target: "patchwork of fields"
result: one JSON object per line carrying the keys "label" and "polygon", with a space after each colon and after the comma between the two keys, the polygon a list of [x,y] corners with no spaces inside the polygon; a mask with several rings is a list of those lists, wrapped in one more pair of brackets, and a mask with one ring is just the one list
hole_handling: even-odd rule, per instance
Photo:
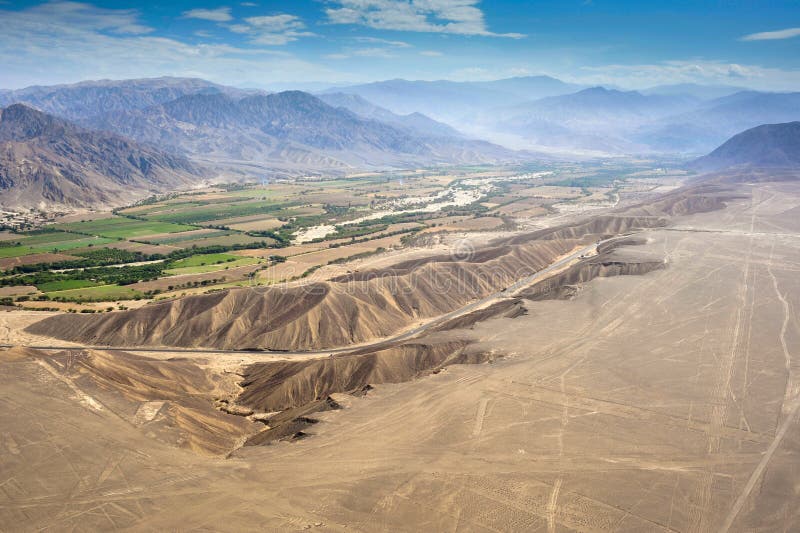
{"label": "patchwork of fields", "polygon": [[661,176],[656,180],[643,177],[639,168],[622,165],[616,169],[603,168],[593,172],[565,167],[548,170],[470,168],[452,171],[391,173],[358,176],[350,179],[302,181],[264,185],[215,187],[194,192],[149,199],[116,212],[68,216],[59,222],[27,232],[0,232],[0,297],[4,304],[42,307],[47,301],[74,304],[74,310],[84,310],[88,302],[116,302],[122,306],[125,300],[179,297],[188,292],[206,291],[244,284],[272,284],[336,271],[320,267],[339,264],[404,245],[406,237],[434,233],[508,230],[538,216],[611,205],[621,190],[632,193],[666,185],[675,177]]}

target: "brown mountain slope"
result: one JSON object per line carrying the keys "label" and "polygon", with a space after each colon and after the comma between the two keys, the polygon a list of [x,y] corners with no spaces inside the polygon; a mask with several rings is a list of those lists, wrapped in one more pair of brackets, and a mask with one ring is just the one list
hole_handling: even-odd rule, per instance
{"label": "brown mountain slope", "polygon": [[283,288],[276,287],[235,289],[146,306],[135,311],[109,314],[89,320],[77,315],[57,316],[35,325],[34,329],[59,338],[68,338],[89,344],[195,346],[210,346],[231,349],[261,348],[276,349],[315,349],[357,343],[390,335],[420,318],[437,316],[464,305],[471,300],[498,290],[526,272],[530,273],[547,265],[557,257],[570,251],[580,243],[576,240],[553,240],[532,243],[525,246],[505,246],[497,249],[497,256],[488,260],[458,261],[445,257],[411,269],[389,270],[364,281],[347,279]]}
{"label": "brown mountain slope", "polygon": [[203,346],[231,349],[263,348],[270,349],[318,349],[364,342],[394,334],[418,320],[439,316],[499,290],[549,265],[559,257],[606,234],[616,234],[637,227],[664,226],[664,220],[656,217],[599,217],[591,222],[547,230],[523,237],[507,239],[480,250],[468,259],[457,260],[447,255],[398,264],[386,269],[369,271],[302,286],[234,289],[150,305],[136,310],[99,316],[61,315],[46,319],[29,327],[31,332],[93,345],[141,346],[148,345],[183,346]]}
{"label": "brown mountain slope", "polygon": [[9,209],[40,207],[97,207],[121,205],[150,194],[185,186],[202,174],[202,170],[184,158],[164,153],[113,134],[86,130],[66,121],[41,112],[21,104],[16,104],[0,110],[0,206]]}

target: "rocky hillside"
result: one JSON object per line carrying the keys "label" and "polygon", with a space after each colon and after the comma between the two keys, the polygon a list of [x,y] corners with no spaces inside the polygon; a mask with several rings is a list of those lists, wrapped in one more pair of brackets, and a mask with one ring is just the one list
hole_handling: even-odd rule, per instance
{"label": "rocky hillside", "polygon": [[183,157],[166,154],[156,149],[143,146],[118,135],[87,130],[76,125],[21,104],[15,104],[0,110],[0,204],[7,209],[38,207],[99,207],[125,204],[153,193],[174,189],[195,182],[203,171]]}

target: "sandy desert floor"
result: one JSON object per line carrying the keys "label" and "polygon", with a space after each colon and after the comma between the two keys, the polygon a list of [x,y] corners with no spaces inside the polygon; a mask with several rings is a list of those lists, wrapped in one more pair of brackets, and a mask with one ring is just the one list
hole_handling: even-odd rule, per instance
{"label": "sandy desert floor", "polygon": [[[648,243],[618,252],[667,263],[665,268],[642,275],[594,279],[569,300],[526,301],[527,315],[486,320],[460,334],[477,342],[472,348],[498,354],[491,364],[456,365],[406,383],[378,385],[363,396],[335,395],[342,409],[316,413],[304,439],[240,448],[227,458],[194,453],[190,447],[175,447],[170,435],[193,424],[216,437],[228,430],[250,431],[244,420],[237,426],[196,408],[191,415],[174,407],[187,398],[208,403],[234,386],[217,375],[202,386],[185,386],[180,398],[154,403],[149,389],[130,390],[123,399],[112,392],[126,380],[119,377],[100,383],[68,379],[60,372],[74,361],[16,348],[0,355],[0,530],[143,530],[498,531],[789,531],[800,529],[800,321],[800,185],[784,182],[737,185],[738,196],[723,210],[673,218],[670,226],[641,232]],[[163,421],[157,417],[163,409],[177,409]]]}

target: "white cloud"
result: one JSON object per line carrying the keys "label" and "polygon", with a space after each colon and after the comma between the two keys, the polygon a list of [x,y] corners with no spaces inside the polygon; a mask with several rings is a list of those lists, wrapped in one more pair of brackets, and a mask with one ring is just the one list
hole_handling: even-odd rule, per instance
{"label": "white cloud", "polygon": [[406,42],[402,41],[390,40],[379,38],[363,36],[364,37],[355,37],[354,39],[359,42],[366,43],[371,43],[382,44],[394,47],[401,48],[410,48],[413,46]]}
{"label": "white cloud", "polygon": [[306,26],[297,16],[288,14],[279,14],[266,16],[257,16],[245,18],[241,24],[234,24],[226,26],[233,32],[248,35],[251,43],[264,45],[283,45],[296,40],[301,37],[314,36],[311,32],[305,31]]}
{"label": "white cloud", "polygon": [[369,48],[359,49],[352,51],[352,55],[362,57],[371,57],[388,58],[395,57],[391,52],[386,49],[377,47],[375,48]]}
{"label": "white cloud", "polygon": [[325,9],[330,24],[355,24],[377,29],[420,32],[519,38],[525,37],[517,33],[495,33],[488,30],[483,13],[477,6],[480,0],[333,0],[336,6]]}
{"label": "white cloud", "polygon": [[738,85],[763,90],[796,90],[800,83],[800,70],[788,70],[710,60],[697,59],[695,60],[673,60],[655,64],[586,66],[578,69],[578,76],[572,76],[565,72],[561,77],[588,84],[616,84],[627,87],[642,88],[662,84],[689,83]]}
{"label": "white cloud", "polygon": [[419,54],[424,56],[435,57],[443,56],[443,53],[438,51],[428,50],[423,50],[425,51],[420,51]]}
{"label": "white cloud", "polygon": [[[136,35],[151,33],[153,29],[139,23],[137,10],[128,9],[108,9],[98,8],[89,4],[69,1],[53,1],[29,8],[22,12],[8,12],[12,13],[28,13],[31,21],[54,21],[63,26],[65,31],[79,30],[101,31],[122,34]],[[7,17],[3,16],[2,32],[15,32],[14,21],[20,15],[11,15]]]}
{"label": "white cloud", "polygon": [[233,20],[230,7],[221,7],[214,9],[204,9],[198,8],[183,12],[183,18],[191,18],[219,22],[227,22]]}
{"label": "white cloud", "polygon": [[151,29],[141,24],[136,10],[103,9],[71,2],[52,2],[21,10],[0,10],[3,28],[0,32],[0,76],[2,88],[15,88],[37,84],[69,83],[89,79],[120,79],[162,76],[166,75],[199,77],[222,83],[245,86],[264,86],[270,83],[314,78],[335,81],[350,81],[349,77],[322,65],[298,59],[289,53],[258,48],[244,48],[223,44],[192,44],[175,39],[149,35]]}
{"label": "white cloud", "polygon": [[328,59],[341,60],[348,59],[354,57],[382,58],[384,59],[398,57],[390,49],[377,47],[370,47],[372,48],[349,49],[345,52],[327,54],[324,57]]}
{"label": "white cloud", "polygon": [[746,41],[775,40],[787,39],[800,36],[800,28],[789,28],[787,29],[749,34],[743,37],[739,40]]}

